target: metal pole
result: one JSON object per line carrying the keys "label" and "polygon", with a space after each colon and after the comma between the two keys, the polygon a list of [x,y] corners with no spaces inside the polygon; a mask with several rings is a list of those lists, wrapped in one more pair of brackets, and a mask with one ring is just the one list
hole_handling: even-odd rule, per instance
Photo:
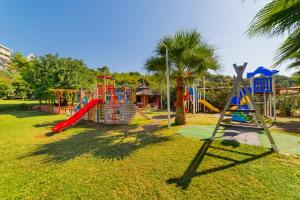
{"label": "metal pole", "polygon": [[255,78],[251,77],[250,82],[250,86],[252,90],[252,96],[254,99],[254,79]]}
{"label": "metal pole", "polygon": [[[202,99],[202,95],[201,90],[200,88],[200,93],[198,103],[199,101],[200,100]],[[199,103],[199,110],[203,111],[202,110],[202,105]]]}
{"label": "metal pole", "polygon": [[168,120],[168,128],[170,128],[170,92],[169,77],[169,65],[168,50],[167,46],[165,46],[166,48],[166,69],[167,85],[167,104]]}
{"label": "metal pole", "polygon": [[193,102],[192,107],[193,105],[193,114],[197,113],[196,112],[196,94],[195,83],[193,80],[193,87],[192,85],[193,89],[192,92],[193,90],[193,97],[192,95],[193,99],[192,97]]}
{"label": "metal pole", "polygon": [[275,82],[276,84],[275,80],[275,76],[273,73],[272,78],[272,85],[273,99],[272,98],[273,105],[273,109],[274,115],[273,115],[274,117],[273,119],[276,123],[277,118],[276,120],[276,87]]}
{"label": "metal pole", "polygon": [[[206,82],[205,77],[204,75],[203,80],[204,91],[203,94],[203,99],[206,100]],[[203,107],[204,113],[206,109],[205,108],[205,104]]]}

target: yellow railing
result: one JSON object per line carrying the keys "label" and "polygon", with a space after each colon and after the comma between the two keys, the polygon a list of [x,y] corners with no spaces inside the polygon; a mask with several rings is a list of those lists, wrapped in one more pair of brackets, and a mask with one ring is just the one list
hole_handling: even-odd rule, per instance
{"label": "yellow railing", "polygon": [[74,106],[62,106],[61,105],[60,110],[61,115],[62,113],[66,113],[71,110],[73,110]]}

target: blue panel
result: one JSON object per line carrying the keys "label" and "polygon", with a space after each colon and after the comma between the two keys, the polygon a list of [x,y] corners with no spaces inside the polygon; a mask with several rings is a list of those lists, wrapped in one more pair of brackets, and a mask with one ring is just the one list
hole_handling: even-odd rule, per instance
{"label": "blue panel", "polygon": [[241,105],[240,104],[239,109],[248,110],[249,110],[249,109],[248,105]]}
{"label": "blue panel", "polygon": [[125,100],[123,98],[123,93],[120,91],[118,91],[117,94],[119,100],[121,101]]}
{"label": "blue panel", "polygon": [[127,90],[126,92],[126,98],[127,102],[130,102],[129,98],[130,96],[129,92]]}
{"label": "blue panel", "polygon": [[266,92],[267,93],[272,92],[272,78],[270,77],[263,77],[261,78],[255,78],[253,82],[254,84],[254,93],[262,93]]}
{"label": "blue panel", "polygon": [[236,105],[237,105],[238,100],[237,102],[237,96],[233,96],[231,100],[231,104]]}
{"label": "blue panel", "polygon": [[189,87],[189,94],[192,95],[193,95],[193,88],[191,87]]}

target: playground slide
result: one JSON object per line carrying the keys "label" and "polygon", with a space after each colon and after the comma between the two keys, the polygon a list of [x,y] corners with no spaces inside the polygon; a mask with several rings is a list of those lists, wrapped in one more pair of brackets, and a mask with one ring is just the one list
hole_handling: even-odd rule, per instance
{"label": "playground slide", "polygon": [[[217,108],[212,105],[208,102],[202,99],[198,101],[203,104],[211,110],[215,112],[221,112],[220,109]],[[230,108],[232,110],[237,109],[237,106],[234,106]],[[230,114],[230,112],[225,112],[225,114]]]}
{"label": "playground slide", "polygon": [[94,99],[89,102],[76,113],[72,116],[66,120],[55,125],[52,129],[53,132],[60,132],[71,126],[71,125],[75,123],[80,119],[92,108],[100,102],[100,100],[96,99]]}
{"label": "playground slide", "polygon": [[248,103],[249,101],[250,103],[250,100],[248,96],[244,96],[241,100],[240,104],[243,105],[247,105]]}
{"label": "playground slide", "polygon": [[215,107],[205,100],[202,99],[198,101],[214,112],[219,112],[217,113],[222,112],[217,108]]}

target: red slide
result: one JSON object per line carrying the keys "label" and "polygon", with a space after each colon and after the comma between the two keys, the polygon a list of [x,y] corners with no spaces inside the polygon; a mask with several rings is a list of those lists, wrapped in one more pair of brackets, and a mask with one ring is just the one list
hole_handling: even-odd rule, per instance
{"label": "red slide", "polygon": [[52,129],[53,132],[60,132],[64,130],[76,122],[80,119],[92,108],[100,102],[102,102],[98,99],[93,99],[89,102],[76,113],[72,116],[66,120],[58,123]]}

